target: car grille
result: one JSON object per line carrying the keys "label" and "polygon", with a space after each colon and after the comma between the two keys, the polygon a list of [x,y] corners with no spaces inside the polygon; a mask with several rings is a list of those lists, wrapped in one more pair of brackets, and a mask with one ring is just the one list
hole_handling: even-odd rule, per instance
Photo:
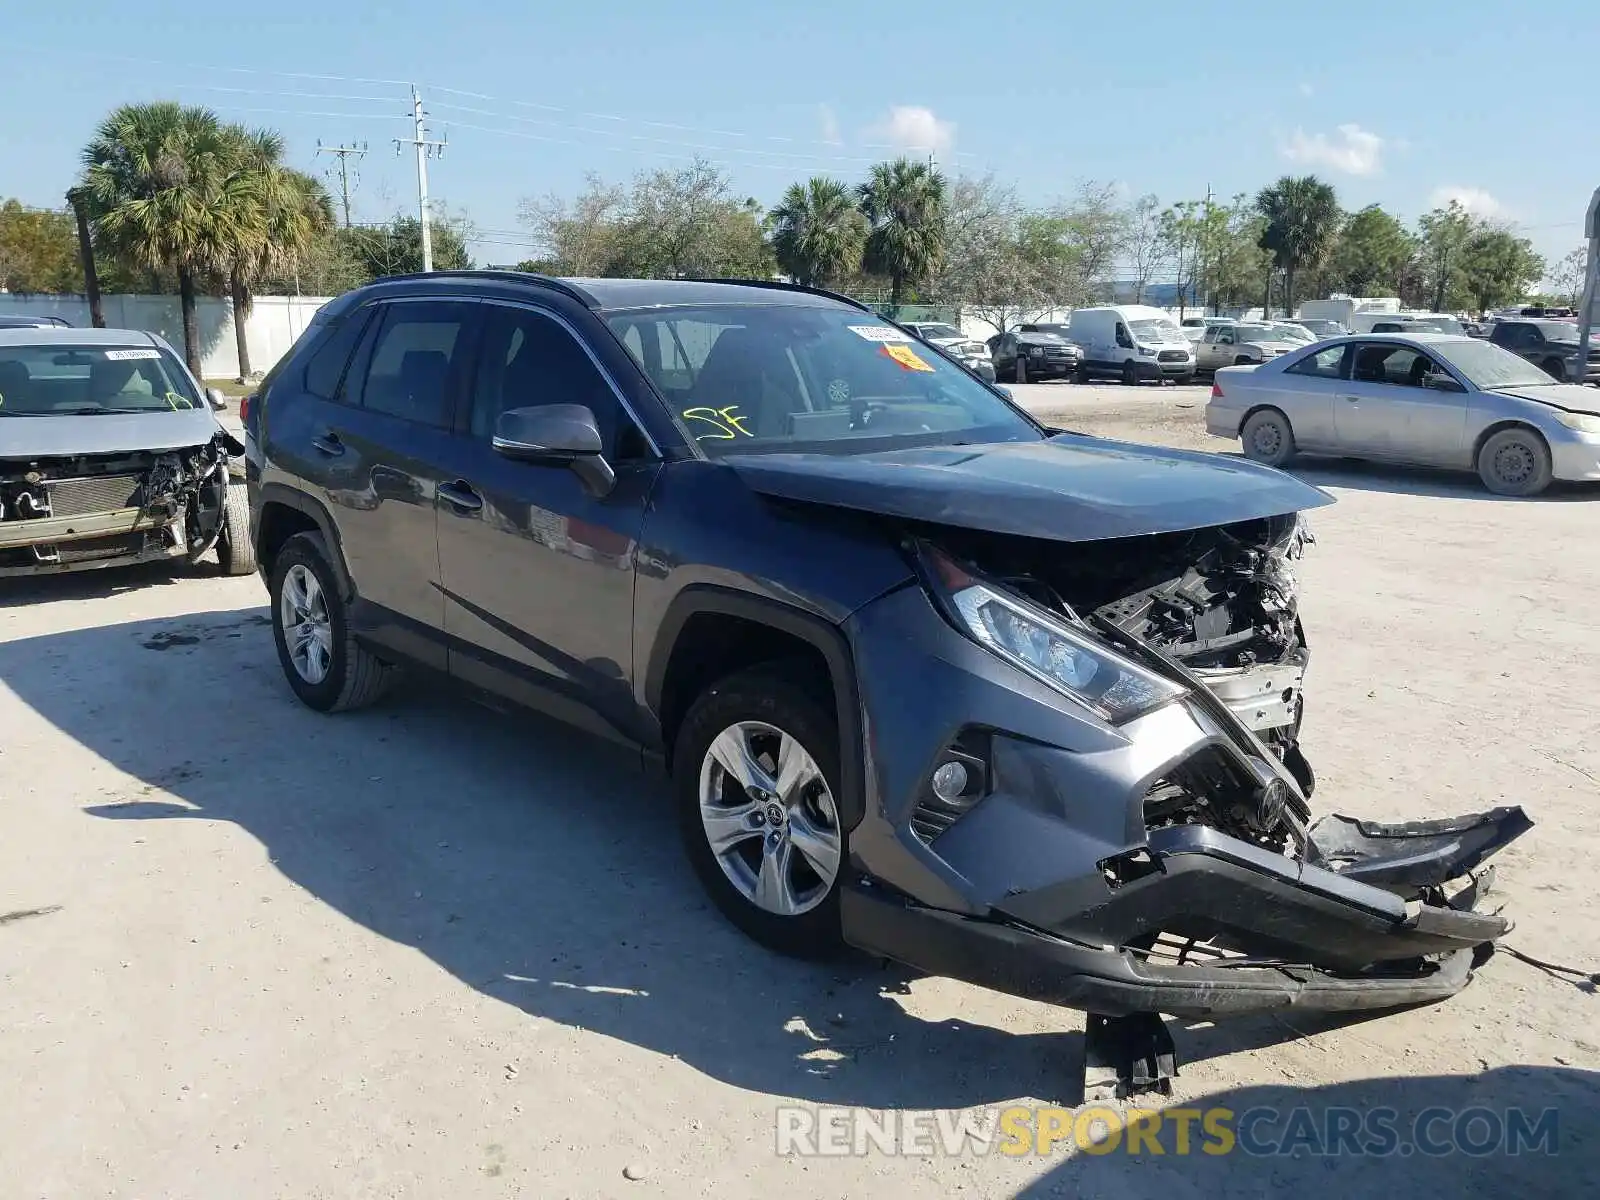
{"label": "car grille", "polygon": [[1187,351],[1173,350],[1163,350],[1158,353],[1158,362],[1186,362],[1189,356]]}
{"label": "car grille", "polygon": [[1077,356],[1074,350],[1066,347],[1044,347],[1044,355],[1046,359],[1061,361],[1068,361]]}
{"label": "car grille", "polygon": [[73,516],[142,507],[142,477],[138,475],[106,475],[54,481],[46,485],[52,513],[57,516]]}
{"label": "car grille", "polygon": [[133,534],[81,540],[59,544],[57,548],[57,560],[63,564],[78,563],[115,558],[138,554],[152,548],[145,532],[141,531]]}

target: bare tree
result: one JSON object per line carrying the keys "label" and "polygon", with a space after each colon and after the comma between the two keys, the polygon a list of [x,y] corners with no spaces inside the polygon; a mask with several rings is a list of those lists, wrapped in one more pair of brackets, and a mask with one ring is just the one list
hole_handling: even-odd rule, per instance
{"label": "bare tree", "polygon": [[1127,261],[1133,275],[1134,303],[1143,303],[1147,286],[1157,272],[1171,260],[1173,245],[1165,235],[1159,201],[1155,194],[1146,194],[1133,201],[1126,209],[1124,227],[1124,242]]}

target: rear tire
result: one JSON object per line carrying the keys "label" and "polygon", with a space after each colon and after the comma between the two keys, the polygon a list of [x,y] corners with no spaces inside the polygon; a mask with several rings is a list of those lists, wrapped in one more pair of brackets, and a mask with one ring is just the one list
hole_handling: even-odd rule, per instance
{"label": "rear tire", "polygon": [[223,574],[230,576],[241,576],[253,573],[258,568],[254,545],[251,537],[248,495],[243,485],[230,481],[224,493],[222,530],[216,545],[218,561]]}
{"label": "rear tire", "polygon": [[1088,366],[1080,364],[1076,369],[1074,376],[1075,382],[1080,385],[1088,385],[1091,381],[1091,375]]}
{"label": "rear tire", "polygon": [[1121,371],[1120,380],[1123,385],[1128,386],[1133,386],[1138,384],[1138,374],[1134,363],[1130,360],[1124,362]]}
{"label": "rear tire", "polygon": [[[694,869],[719,911],[755,941],[782,954],[811,958],[830,956],[842,947],[839,894],[848,859],[848,838],[839,815],[839,740],[835,717],[781,664],[769,664],[729,676],[708,688],[691,706],[678,733],[674,758],[674,785],[684,846]],[[761,777],[752,789],[722,765],[732,745],[752,764],[745,769]],[[800,754],[815,773],[796,770],[803,782],[778,796],[781,761],[802,767]],[[712,849],[713,830],[723,838],[720,851]],[[778,760],[779,748],[794,758]]]}
{"label": "rear tire", "polygon": [[1016,360],[1013,374],[1015,383],[1020,384],[1024,384],[1028,382],[1025,358],[1019,354]]}
{"label": "rear tire", "polygon": [[1477,469],[1483,483],[1493,493],[1506,496],[1526,497],[1538,494],[1548,487],[1553,477],[1553,466],[1549,449],[1542,436],[1528,426],[1515,426],[1499,431],[1489,437],[1480,448],[1477,459]]}
{"label": "rear tire", "polygon": [[[375,703],[390,687],[397,672],[356,641],[324,541],[319,533],[300,533],[287,540],[274,559],[269,585],[273,630],[281,665],[292,690],[307,707],[324,712],[346,711]],[[287,619],[291,611],[306,617],[291,624]]]}
{"label": "rear tire", "polygon": [[1253,461],[1275,467],[1282,466],[1294,456],[1296,449],[1291,425],[1285,414],[1275,408],[1266,408],[1253,413],[1242,425],[1240,436],[1244,454]]}

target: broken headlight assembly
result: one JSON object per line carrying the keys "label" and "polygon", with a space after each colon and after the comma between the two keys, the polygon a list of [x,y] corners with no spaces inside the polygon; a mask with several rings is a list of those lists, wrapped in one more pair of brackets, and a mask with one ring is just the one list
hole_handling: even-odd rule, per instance
{"label": "broken headlight assembly", "polygon": [[1096,638],[995,583],[974,574],[938,550],[925,545],[918,552],[932,592],[957,628],[1000,658],[1115,724],[1122,724],[1187,694],[1184,687],[1121,656]]}

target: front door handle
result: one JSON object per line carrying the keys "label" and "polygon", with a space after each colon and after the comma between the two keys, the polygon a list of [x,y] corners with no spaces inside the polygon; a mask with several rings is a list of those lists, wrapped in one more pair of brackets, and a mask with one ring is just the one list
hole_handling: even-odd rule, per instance
{"label": "front door handle", "polygon": [[465,481],[457,480],[452,483],[441,484],[437,490],[438,496],[460,512],[477,512],[483,508],[483,500]]}
{"label": "front door handle", "polygon": [[312,446],[322,454],[332,457],[343,455],[345,449],[337,434],[330,431],[313,439]]}

